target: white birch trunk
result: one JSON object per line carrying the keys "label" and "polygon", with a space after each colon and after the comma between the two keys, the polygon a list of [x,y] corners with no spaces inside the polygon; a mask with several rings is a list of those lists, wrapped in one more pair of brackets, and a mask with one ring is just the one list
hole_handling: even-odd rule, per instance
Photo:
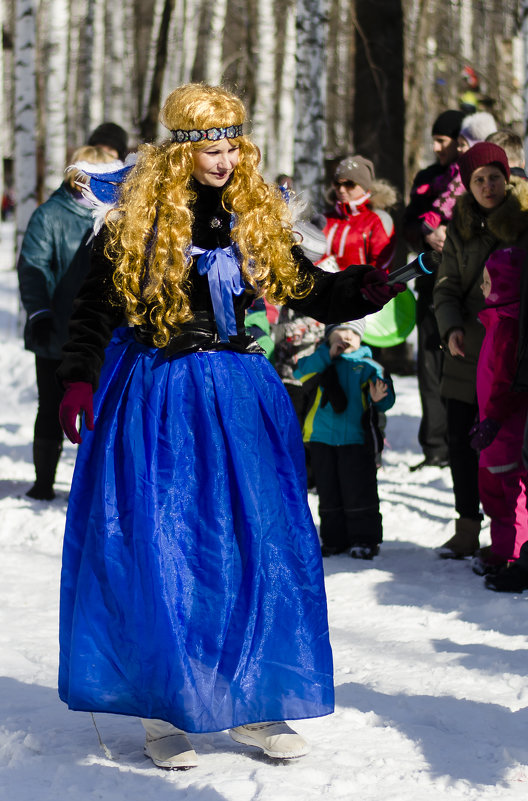
{"label": "white birch trunk", "polygon": [[[190,81],[193,67],[196,56],[200,18],[201,0],[175,0],[175,5],[171,20],[169,35],[169,44],[167,64],[162,85],[161,102],[163,102],[169,93],[179,85]],[[161,135],[166,136],[166,129],[160,126]]]}
{"label": "white birch trunk", "polygon": [[[105,34],[105,0],[94,0],[94,13],[90,92],[90,130],[105,121],[104,96],[104,67],[108,43]],[[112,7],[112,13],[116,13],[116,8]]]}
{"label": "white birch trunk", "polygon": [[104,80],[102,89],[104,100],[104,109],[103,114],[104,120],[115,122],[125,127],[124,122],[124,87],[131,84],[131,76],[126,59],[125,39],[126,21],[126,1],[122,0],[118,3],[107,4],[105,11],[105,37],[107,44],[104,66]]}
{"label": "white birch trunk", "polygon": [[67,80],[67,131],[68,151],[72,150],[78,143],[84,139],[84,131],[82,123],[83,97],[82,87],[79,83],[79,76],[82,65],[82,60],[80,44],[80,36],[85,36],[85,5],[83,0],[70,0],[70,25]]}
{"label": "white birch trunk", "polygon": [[460,0],[460,23],[459,27],[461,46],[461,57],[470,64],[473,56],[473,5],[472,0]]}
{"label": "white birch trunk", "polygon": [[325,49],[327,20],[325,0],[297,0],[297,54],[295,122],[294,175],[294,183],[297,191],[317,209],[323,206],[324,178],[325,121],[326,81]]}
{"label": "white birch trunk", "polygon": [[[180,82],[185,83],[190,82],[196,55],[200,18],[201,3],[200,0],[184,0],[183,5],[184,16],[182,32],[184,45],[183,52],[183,69]],[[176,87],[172,86],[169,91]],[[208,3],[209,8],[211,3]]]}
{"label": "white birch trunk", "polygon": [[349,99],[348,87],[350,83],[350,33],[351,29],[349,12],[350,8],[350,0],[338,0],[337,7],[338,22],[337,29],[337,37],[335,59],[335,95],[337,110],[335,115],[334,132],[335,141],[338,152],[343,152],[347,149],[349,138],[349,111],[347,107]]}
{"label": "white birch trunk", "polygon": [[262,153],[262,169],[264,173],[268,172],[270,167],[269,150],[269,142],[273,131],[274,113],[275,46],[275,23],[273,11],[273,4],[266,0],[258,0],[256,8],[257,18],[257,47],[255,71],[255,90],[256,94],[252,118],[252,137]]}
{"label": "white birch trunk", "polygon": [[63,182],[67,147],[66,140],[67,81],[68,53],[68,36],[70,25],[68,0],[53,0],[43,6],[46,15],[45,50],[47,54],[44,117],[45,122],[44,201]]}
{"label": "white birch trunk", "polygon": [[210,6],[210,26],[205,57],[205,64],[204,79],[205,83],[215,86],[220,84],[222,80],[223,70],[223,34],[226,22],[227,4],[227,0],[218,0]]}
{"label": "white birch trunk", "polygon": [[124,33],[123,31],[125,53],[122,69],[128,78],[123,81],[122,88],[122,122],[115,120],[126,129],[130,136],[129,147],[133,148],[138,138],[138,90],[139,76],[135,53],[136,48],[135,37],[135,14],[133,0],[123,0],[124,8]]}
{"label": "white birch trunk", "polygon": [[512,63],[513,85],[513,90],[511,102],[511,121],[522,121],[524,117],[523,94],[523,86],[526,79],[524,71],[524,52],[522,35],[520,31],[512,40]]}
{"label": "white birch trunk", "polygon": [[15,54],[14,77],[15,101],[14,124],[16,134],[14,145],[15,167],[16,232],[16,252],[18,257],[23,236],[30,217],[37,205],[36,133],[36,111],[37,105],[36,92],[35,58],[36,36],[36,9],[35,0],[16,0],[15,9]]}
{"label": "white birch trunk", "polygon": [[164,4],[164,0],[155,0],[153,11],[153,17],[149,49],[148,64],[143,85],[142,102],[142,106],[141,117],[147,115],[156,61],[157,46]]}
{"label": "white birch trunk", "polygon": [[284,22],[286,27],[285,36],[283,62],[281,66],[281,78],[278,111],[277,132],[273,142],[275,170],[275,175],[282,173],[293,176],[294,162],[294,135],[295,113],[296,52],[296,6],[293,2],[288,9]]}

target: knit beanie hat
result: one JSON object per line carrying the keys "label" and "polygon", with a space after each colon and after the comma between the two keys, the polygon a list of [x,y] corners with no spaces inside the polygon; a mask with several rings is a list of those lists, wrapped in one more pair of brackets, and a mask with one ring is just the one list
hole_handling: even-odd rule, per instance
{"label": "knit beanie hat", "polygon": [[487,304],[502,304],[515,302],[520,300],[520,289],[521,277],[526,261],[527,253],[520,248],[514,247],[494,251],[488,259],[485,265],[490,277],[491,285],[491,290],[486,300]]}
{"label": "knit beanie hat", "polygon": [[365,318],[355,320],[346,322],[339,324],[330,324],[325,327],[325,339],[328,339],[330,335],[334,330],[343,329],[351,330],[358,334],[362,338],[365,331],[366,323]]}
{"label": "knit beanie hat", "polygon": [[375,170],[372,161],[359,155],[354,155],[346,158],[339,163],[335,171],[334,177],[334,181],[340,182],[341,181],[350,180],[361,186],[365,191],[369,190],[375,177]]}
{"label": "knit beanie hat", "polygon": [[491,134],[497,132],[497,125],[493,116],[488,112],[478,112],[464,117],[460,129],[459,136],[463,137],[468,143],[471,148],[475,143],[483,141]]}
{"label": "knit beanie hat", "polygon": [[478,168],[483,166],[494,165],[501,169],[507,181],[510,179],[510,171],[507,157],[503,148],[491,142],[478,142],[467,151],[460,156],[458,162],[462,183],[468,192],[472,173]]}
{"label": "knit beanie hat", "polygon": [[88,144],[94,146],[107,146],[117,151],[119,159],[124,161],[126,157],[128,148],[128,136],[125,130],[120,126],[112,122],[105,122],[94,129],[88,140]]}
{"label": "knit beanie hat", "polygon": [[447,136],[454,139],[458,137],[461,125],[464,115],[462,111],[450,109],[441,113],[436,119],[432,127],[432,136]]}

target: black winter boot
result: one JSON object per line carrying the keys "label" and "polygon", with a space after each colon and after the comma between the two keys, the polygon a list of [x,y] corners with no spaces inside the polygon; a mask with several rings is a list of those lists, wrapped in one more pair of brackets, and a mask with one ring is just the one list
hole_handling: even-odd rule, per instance
{"label": "black winter boot", "polygon": [[52,500],[55,496],[53,486],[55,478],[56,470],[62,449],[62,443],[55,440],[35,439],[33,445],[33,459],[35,467],[36,477],[35,483],[32,488],[27,491],[26,495],[31,498],[39,500]]}

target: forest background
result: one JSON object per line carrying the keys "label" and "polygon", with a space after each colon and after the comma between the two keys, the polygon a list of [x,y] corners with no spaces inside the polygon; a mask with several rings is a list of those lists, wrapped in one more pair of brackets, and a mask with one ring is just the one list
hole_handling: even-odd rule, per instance
{"label": "forest background", "polygon": [[262,173],[271,181],[281,172],[294,176],[296,189],[305,193],[316,209],[322,207],[324,190],[336,162],[345,155],[357,152],[374,160],[377,175],[395,184],[404,203],[415,171],[432,159],[429,130],[436,115],[446,108],[491,110],[501,127],[509,127],[526,136],[526,0],[214,0],[1,0],[3,43],[0,70],[2,129],[0,140],[0,178],[4,195],[13,196],[19,240],[35,207],[59,185],[72,150],[85,143],[91,130],[103,121],[116,121],[129,132],[131,148],[164,135],[157,122],[160,103],[173,87],[192,80],[224,85],[243,96],[252,122],[252,137],[262,151]]}

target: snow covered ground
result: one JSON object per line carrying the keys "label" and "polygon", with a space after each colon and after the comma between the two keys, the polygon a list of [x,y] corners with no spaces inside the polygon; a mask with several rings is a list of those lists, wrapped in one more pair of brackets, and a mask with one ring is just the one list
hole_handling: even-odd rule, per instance
{"label": "snow covered ground", "polygon": [[[33,358],[21,345],[16,275],[12,268],[11,228],[4,223],[0,228],[0,664],[0,799],[7,801],[184,801],[311,801],[317,799],[372,801],[450,801],[454,799],[525,799],[528,791],[528,743],[527,624],[528,596],[503,596],[486,590],[467,562],[440,561],[431,550],[450,536],[454,514],[449,472],[432,467],[413,474],[407,468],[421,458],[416,438],[419,421],[419,403],[415,378],[396,378],[397,403],[389,414],[387,447],[379,477],[386,540],[378,559],[363,564],[342,555],[325,561],[331,632],[335,660],[336,710],[333,716],[298,723],[296,728],[312,742],[312,755],[296,762],[275,764],[252,749],[235,744],[226,733],[193,736],[201,766],[184,773],[163,772],[143,756],[143,731],[137,719],[98,715],[95,720],[112,759],[102,751],[90,714],[69,712],[57,697],[57,613],[61,544],[68,491],[76,448],[67,444],[60,464],[57,499],[47,505],[24,496],[32,480],[31,443],[36,401]],[[309,498],[316,515],[315,496]]]}

